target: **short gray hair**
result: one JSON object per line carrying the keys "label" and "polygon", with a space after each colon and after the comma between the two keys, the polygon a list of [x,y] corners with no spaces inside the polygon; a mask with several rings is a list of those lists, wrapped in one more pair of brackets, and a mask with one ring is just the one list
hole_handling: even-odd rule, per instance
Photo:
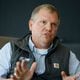
{"label": "short gray hair", "polygon": [[60,15],[58,11],[55,7],[56,6],[54,6],[50,4],[43,4],[38,6],[32,11],[31,18],[32,19],[34,19],[34,16],[42,9],[46,9],[50,11],[51,12],[56,12],[57,15],[59,20],[60,20]]}

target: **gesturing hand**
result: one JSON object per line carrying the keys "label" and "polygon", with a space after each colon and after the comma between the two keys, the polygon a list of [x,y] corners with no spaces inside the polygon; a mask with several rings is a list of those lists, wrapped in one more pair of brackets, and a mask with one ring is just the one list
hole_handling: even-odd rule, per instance
{"label": "gesturing hand", "polygon": [[33,62],[33,63],[30,69],[27,67],[27,65],[23,59],[21,62],[17,62],[16,65],[15,69],[14,70],[14,75],[11,76],[11,79],[14,80],[30,80],[31,79],[36,68],[36,62]]}
{"label": "gesturing hand", "polygon": [[67,76],[65,72],[63,71],[61,72],[62,80],[76,80],[76,77],[74,76]]}

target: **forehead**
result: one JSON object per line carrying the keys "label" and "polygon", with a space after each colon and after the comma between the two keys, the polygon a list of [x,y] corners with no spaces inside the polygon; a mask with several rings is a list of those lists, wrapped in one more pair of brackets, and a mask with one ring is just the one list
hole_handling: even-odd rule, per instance
{"label": "forehead", "polygon": [[46,18],[51,19],[58,19],[58,15],[57,15],[56,11],[53,11],[53,12],[47,9],[40,9],[38,13],[37,12],[38,17],[42,17],[48,19]]}
{"label": "forehead", "polygon": [[37,14],[49,14],[53,15],[55,12],[57,16],[58,16],[56,11],[52,11],[48,9],[44,8],[42,9],[40,9]]}

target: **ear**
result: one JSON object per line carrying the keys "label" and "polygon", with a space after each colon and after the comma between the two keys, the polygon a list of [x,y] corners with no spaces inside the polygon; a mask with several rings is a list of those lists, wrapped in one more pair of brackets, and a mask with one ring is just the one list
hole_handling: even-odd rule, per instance
{"label": "ear", "polygon": [[29,20],[29,30],[32,31],[32,29],[33,21],[31,20]]}

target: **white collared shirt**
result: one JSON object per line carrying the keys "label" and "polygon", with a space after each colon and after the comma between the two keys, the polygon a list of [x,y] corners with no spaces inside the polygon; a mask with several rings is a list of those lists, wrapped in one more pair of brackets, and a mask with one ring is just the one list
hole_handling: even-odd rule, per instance
{"label": "white collared shirt", "polygon": [[36,48],[31,39],[31,36],[29,39],[29,46],[31,50],[32,51],[34,56],[37,63],[37,67],[35,72],[38,74],[40,74],[44,73],[45,69],[45,55],[47,54],[48,50],[49,49],[42,49]]}

